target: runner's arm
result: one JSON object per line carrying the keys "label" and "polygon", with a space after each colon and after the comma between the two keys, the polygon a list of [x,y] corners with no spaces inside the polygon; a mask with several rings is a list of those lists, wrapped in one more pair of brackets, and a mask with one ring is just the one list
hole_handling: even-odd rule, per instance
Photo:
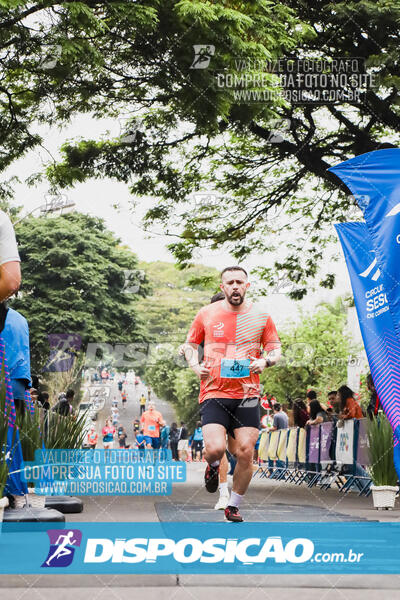
{"label": "runner's arm", "polygon": [[199,344],[188,342],[184,343],[184,349],[185,357],[187,361],[189,366],[199,378],[199,379],[204,380],[209,377],[210,371],[206,366],[199,364],[198,359],[198,348]]}
{"label": "runner's arm", "polygon": [[189,366],[201,380],[205,380],[209,378],[210,371],[204,364],[200,365],[198,358],[198,351],[199,345],[205,341],[205,331],[202,313],[201,309],[197,314],[190,328],[185,344],[183,345],[185,357]]}
{"label": "runner's arm", "polygon": [[269,366],[273,366],[278,363],[281,358],[281,347],[280,347],[265,353],[263,351],[263,357],[266,361],[266,365]]}
{"label": "runner's arm", "polygon": [[317,416],[314,420],[310,419],[306,422],[306,425],[316,425],[322,423],[323,423],[323,418],[321,416]]}
{"label": "runner's arm", "polygon": [[20,260],[13,226],[8,216],[2,211],[0,211],[0,301],[2,302],[15,293],[19,289],[21,281]]}
{"label": "runner's arm", "polygon": [[265,368],[270,367],[276,364],[280,360],[281,356],[281,352],[279,347],[279,349],[273,350],[265,354],[262,351],[260,358],[255,357],[250,355],[251,362],[250,367],[250,371],[256,374],[261,374]]}
{"label": "runner's arm", "polygon": [[18,261],[12,261],[0,265],[0,302],[4,301],[15,293],[19,289],[21,281],[20,262]]}
{"label": "runner's arm", "polygon": [[274,323],[271,317],[268,317],[262,336],[261,342],[263,349],[261,353],[261,357],[265,360],[266,366],[272,366],[276,364],[280,360],[281,356],[281,343]]}

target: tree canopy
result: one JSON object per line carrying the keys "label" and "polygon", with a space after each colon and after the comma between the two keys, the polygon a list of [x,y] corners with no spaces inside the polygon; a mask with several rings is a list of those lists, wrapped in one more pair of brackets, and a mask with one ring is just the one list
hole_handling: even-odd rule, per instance
{"label": "tree canopy", "polygon": [[22,272],[22,285],[18,296],[11,301],[11,306],[22,313],[29,322],[31,345],[31,361],[34,372],[41,372],[49,358],[49,334],[78,334],[81,338],[81,350],[85,352],[88,342],[129,343],[144,340],[145,329],[136,307],[138,298],[148,292],[147,280],[143,277],[133,294],[126,287],[127,274],[138,272],[137,258],[130,250],[120,245],[114,235],[107,230],[102,220],[76,212],[56,217],[25,218],[15,228],[19,244]]}
{"label": "tree canopy", "polygon": [[[150,343],[173,342],[181,343],[185,338],[190,325],[198,310],[203,306],[209,303],[211,297],[218,289],[219,274],[216,269],[199,265],[195,265],[184,271],[179,271],[174,264],[161,261],[151,262],[140,261],[139,266],[146,274],[151,291],[147,296],[139,298],[137,305],[138,310],[146,322],[146,336]],[[208,280],[208,284],[203,282]]]}
{"label": "tree canopy", "polygon": [[[295,284],[289,294],[298,299],[306,293],[308,280],[315,277],[321,286],[334,286],[334,272],[318,274],[326,246],[334,239],[331,224],[354,215],[354,200],[327,167],[357,154],[397,144],[399,128],[399,4],[394,0],[358,1],[296,0],[274,3],[262,0],[242,2],[199,0],[124,2],[38,2],[34,4],[5,0],[0,11],[0,45],[4,53],[0,128],[2,132],[1,169],[41,141],[34,127],[37,122],[64,123],[82,111],[96,117],[130,117],[119,138],[85,139],[64,143],[62,161],[48,166],[47,175],[53,186],[69,186],[93,177],[113,177],[128,184],[132,194],[156,196],[156,201],[145,217],[146,224],[161,223],[171,239],[170,247],[182,267],[192,262],[196,247],[227,248],[241,261],[254,252],[264,253],[282,246],[281,231],[288,249],[270,267],[260,266],[259,273],[268,282],[273,283],[277,269]],[[344,83],[343,97],[334,104],[324,101],[300,103],[277,95],[279,80],[265,61],[308,59],[328,63],[337,57],[359,60],[360,75],[373,74],[375,82],[353,98],[351,82]],[[250,78],[250,87],[238,90],[227,84],[226,75]]]}

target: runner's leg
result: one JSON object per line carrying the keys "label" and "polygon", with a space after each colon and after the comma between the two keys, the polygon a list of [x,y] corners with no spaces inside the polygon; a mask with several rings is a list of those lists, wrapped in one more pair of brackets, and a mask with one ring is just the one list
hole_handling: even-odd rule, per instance
{"label": "runner's leg", "polygon": [[224,426],[218,423],[208,423],[203,426],[203,433],[205,445],[205,456],[207,463],[207,465],[204,476],[204,481],[207,492],[214,493],[218,490],[219,482],[219,474],[220,462],[225,451],[226,443],[226,430]]}
{"label": "runner's leg", "polygon": [[230,454],[235,455],[236,449],[236,439],[231,436],[233,435],[229,434],[228,435],[227,444],[228,452],[229,450]]}
{"label": "runner's leg", "polygon": [[[225,452],[220,464],[219,490],[220,496],[214,508],[217,510],[223,510],[227,507],[229,500],[229,493],[227,477],[229,470],[231,466],[229,462]],[[235,439],[229,432],[227,439],[227,445],[229,452],[233,455],[235,452]]]}
{"label": "runner's leg", "polygon": [[247,490],[253,474],[253,458],[254,448],[258,438],[259,430],[252,427],[241,427],[234,430],[235,436],[235,452],[237,463],[233,477],[233,481],[232,492],[243,496]]}
{"label": "runner's leg", "polygon": [[217,461],[221,461],[226,449],[226,430],[223,425],[212,423],[210,423],[202,426],[205,449],[204,455],[207,462],[211,464]]}
{"label": "runner's leg", "polygon": [[224,510],[228,504],[229,498],[229,493],[227,480],[227,476],[229,468],[229,464],[225,452],[224,453],[220,463],[219,478],[219,498],[217,502],[214,507],[215,510]]}
{"label": "runner's leg", "polygon": [[229,466],[227,458],[225,452],[220,463],[220,484],[223,483],[227,483],[227,476],[229,468]]}

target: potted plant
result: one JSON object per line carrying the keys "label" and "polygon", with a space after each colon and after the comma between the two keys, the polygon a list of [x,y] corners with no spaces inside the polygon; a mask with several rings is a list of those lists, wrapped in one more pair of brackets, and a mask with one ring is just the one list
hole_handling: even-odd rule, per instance
{"label": "potted plant", "polygon": [[46,417],[47,420],[44,429],[45,433],[44,442],[46,449],[77,449],[81,448],[86,436],[86,428],[88,411],[83,412],[77,416],[62,416],[55,412],[49,411]]}
{"label": "potted plant", "polygon": [[[36,404],[32,415],[27,409],[23,415],[17,415],[17,423],[19,427],[21,444],[24,461],[34,461],[35,457],[35,451],[44,447],[47,449],[77,449],[81,448],[85,437],[85,426],[87,415],[84,413],[77,417],[73,416],[62,416],[55,412],[42,410]],[[15,497],[16,508],[20,508],[28,504],[35,508],[44,508],[46,500],[46,495],[36,495],[33,488],[28,483],[29,499],[24,497]]]}
{"label": "potted plant", "polygon": [[391,509],[394,507],[395,499],[398,489],[398,476],[394,467],[393,452],[393,433],[391,425],[384,415],[381,415],[368,423],[368,437],[370,464],[369,471],[373,484],[371,488],[373,499],[374,507],[378,509]]}

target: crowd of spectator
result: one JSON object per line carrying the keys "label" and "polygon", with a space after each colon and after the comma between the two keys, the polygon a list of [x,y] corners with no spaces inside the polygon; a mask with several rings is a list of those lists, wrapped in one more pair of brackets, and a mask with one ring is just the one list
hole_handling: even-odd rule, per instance
{"label": "crowd of spectator", "polygon": [[326,400],[319,399],[316,390],[308,390],[303,399],[299,397],[293,400],[291,410],[277,402],[274,398],[271,403],[272,415],[267,421],[262,421],[264,428],[271,430],[283,429],[292,426],[303,428],[309,425],[315,425],[323,422],[353,419],[360,419],[366,416],[372,418],[376,416],[381,407],[373,384],[372,377],[367,375],[367,384],[371,395],[369,404],[366,410],[363,409],[355,393],[346,385],[342,385],[339,389],[328,392]]}

